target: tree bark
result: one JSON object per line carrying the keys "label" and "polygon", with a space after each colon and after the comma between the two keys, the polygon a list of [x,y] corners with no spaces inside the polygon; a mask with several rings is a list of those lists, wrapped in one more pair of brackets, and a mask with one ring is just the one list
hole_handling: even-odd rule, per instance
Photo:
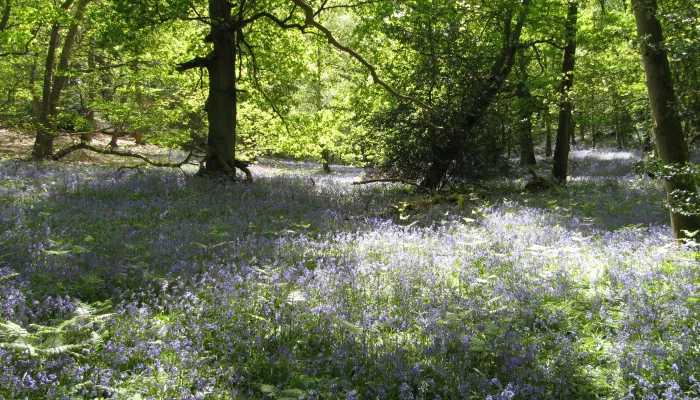
{"label": "tree bark", "polygon": [[546,133],[545,142],[545,156],[547,157],[551,157],[552,155],[552,136],[550,127],[550,123],[548,115],[544,115],[545,123],[545,135]]}
{"label": "tree bark", "polygon": [[643,151],[647,152],[651,152],[652,148],[651,135],[648,130],[645,130],[643,137]]}
{"label": "tree bark", "polygon": [[53,78],[55,60],[59,39],[60,26],[56,23],[52,27],[46,59],[42,90],[42,98],[39,111],[37,131],[32,156],[37,159],[47,158],[53,154],[53,143],[54,133],[51,128],[52,124],[50,120],[50,95]]}
{"label": "tree bark", "polygon": [[[516,95],[519,100],[519,113],[518,117],[520,157],[520,166],[536,165],[536,160],[534,150],[534,145],[532,135],[532,117],[531,94],[525,82],[521,82],[516,91]],[[521,68],[522,72],[524,72],[525,68]]]}
{"label": "tree bark", "polygon": [[564,53],[563,68],[563,77],[560,84],[560,95],[562,99],[560,103],[559,120],[553,162],[553,177],[559,184],[564,185],[566,184],[568,170],[568,157],[570,149],[570,136],[573,134],[572,129],[572,103],[570,97],[570,92],[573,87],[574,76],[577,24],[578,2],[569,0],[566,25],[566,45]]}
{"label": "tree bark", "polygon": [[[656,0],[632,0],[635,18],[646,79],[646,84],[655,125],[654,133],[659,157],[666,165],[681,166],[689,162],[689,153],[685,142],[677,108],[677,102],[673,87],[672,78],[660,22],[656,16],[657,12]],[[696,215],[687,215],[672,207],[670,215],[672,228],[674,235],[678,240],[689,236],[685,233],[700,230],[700,217]],[[681,176],[675,176],[664,181],[669,201],[675,193],[685,193],[693,197],[697,197],[697,189],[692,179]]]}
{"label": "tree bark", "polygon": [[10,0],[6,0],[5,2],[5,6],[3,7],[2,16],[0,19],[0,32],[7,30],[8,25],[10,17],[12,10],[12,1]]}
{"label": "tree bark", "polygon": [[209,13],[211,20],[211,28],[208,39],[214,46],[207,66],[209,74],[209,93],[206,105],[209,125],[208,140],[208,150],[205,162],[207,173],[216,174],[231,174],[230,167],[235,165],[236,120],[237,114],[236,71],[236,37],[239,32],[230,30],[237,22],[232,16],[232,7],[230,2],[226,0],[209,0]]}
{"label": "tree bark", "polygon": [[[58,121],[58,106],[63,88],[68,78],[66,75],[79,25],[84,18],[87,5],[92,0],[80,0],[77,4],[73,17],[73,21],[64,39],[57,69],[54,72],[56,52],[59,43],[60,25],[54,24],[52,28],[47,55],[42,93],[41,111],[39,117],[39,124],[32,156],[36,159],[43,159],[51,156],[54,151],[54,139]],[[61,6],[67,10],[72,6],[74,0],[68,0]]]}
{"label": "tree bark", "polygon": [[470,133],[476,124],[480,122],[495,97],[500,91],[514,64],[522,30],[529,8],[530,0],[523,0],[514,25],[510,15],[505,19],[503,43],[499,56],[493,64],[487,84],[483,86],[476,98],[477,99],[466,114],[460,125],[449,134],[444,143],[434,145],[431,164],[420,185],[431,190],[439,188],[449,168],[461,152],[462,138]]}

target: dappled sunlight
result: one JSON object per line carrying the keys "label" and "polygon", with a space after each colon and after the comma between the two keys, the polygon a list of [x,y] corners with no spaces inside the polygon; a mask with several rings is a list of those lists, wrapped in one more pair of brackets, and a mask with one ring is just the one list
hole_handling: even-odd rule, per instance
{"label": "dappled sunlight", "polygon": [[621,177],[634,173],[633,162],[643,159],[640,151],[617,150],[611,149],[579,149],[571,152],[569,158],[569,167],[571,171],[571,179],[587,176],[592,177],[598,176],[609,177]]}
{"label": "dappled sunlight", "polygon": [[[150,169],[117,171],[107,168],[7,161],[0,163],[1,239],[0,317],[18,327],[65,326],[58,331],[29,329],[25,339],[47,362],[34,361],[22,350],[0,349],[0,390],[29,393],[35,385],[60,397],[87,381],[99,381],[105,394],[143,392],[181,398],[259,396],[270,390],[298,394],[303,398],[344,398],[354,392],[368,398],[388,398],[424,388],[445,398],[498,396],[506,391],[528,397],[619,397],[643,376],[650,391],[658,386],[648,375],[662,376],[677,367],[670,379],[686,384],[695,373],[697,320],[692,320],[698,263],[673,243],[657,182],[630,176],[618,180],[607,176],[634,157],[610,155],[590,161],[586,152],[576,158],[587,165],[602,159],[601,175],[574,177],[566,190],[536,195],[522,194],[513,180],[491,198],[470,197],[464,204],[437,204],[425,209],[401,209],[404,200],[417,194],[397,185],[354,185],[364,170],[337,166],[332,174],[322,174],[319,164],[264,160],[251,167],[257,181],[252,184],[190,177],[180,172]],[[48,344],[57,335],[66,336],[66,351]],[[664,337],[652,344],[647,335]],[[80,314],[82,319],[60,326]]]}

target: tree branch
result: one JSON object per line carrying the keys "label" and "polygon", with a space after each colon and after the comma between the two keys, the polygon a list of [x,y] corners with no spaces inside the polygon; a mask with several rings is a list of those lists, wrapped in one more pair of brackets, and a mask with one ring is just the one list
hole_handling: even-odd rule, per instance
{"label": "tree branch", "polygon": [[182,165],[187,164],[193,155],[193,151],[190,151],[186,158],[182,162],[176,163],[168,163],[153,161],[143,155],[126,151],[117,150],[113,148],[101,148],[95,147],[83,142],[65,148],[54,154],[51,158],[55,160],[59,160],[64,157],[75,151],[83,149],[102,154],[136,158],[141,160],[155,167],[180,168]]}
{"label": "tree branch", "polygon": [[244,21],[245,24],[247,25],[257,20],[262,18],[266,18],[277,24],[280,28],[285,29],[298,29],[303,32],[307,27],[306,25],[296,24],[291,24],[287,23],[292,19],[293,14],[296,9],[296,5],[292,10],[289,16],[283,20],[281,20],[272,14],[267,12],[261,12]]}
{"label": "tree branch", "polygon": [[348,54],[362,64],[369,72],[373,79],[374,83],[380,86],[397,98],[401,100],[411,102],[424,109],[435,111],[434,107],[416,98],[402,94],[397,91],[379,77],[375,67],[355,51],[339,43],[328,29],[314,19],[315,14],[312,8],[302,0],[293,0],[291,1],[304,11],[305,15],[305,21],[307,26],[311,26],[319,30],[325,36],[329,43],[339,50]]}
{"label": "tree branch", "polygon": [[206,57],[196,57],[189,61],[179,64],[176,68],[177,72],[182,72],[186,71],[190,69],[199,68],[207,68],[211,60],[211,54]]}
{"label": "tree branch", "polygon": [[314,14],[315,17],[321,14],[321,12],[333,9],[337,9],[340,8],[344,9],[360,7],[366,5],[379,3],[381,0],[374,0],[362,1],[352,4],[343,4],[327,6],[328,0],[324,0],[324,1],[317,11]]}
{"label": "tree branch", "polygon": [[420,189],[428,193],[432,193],[431,189],[424,187],[412,181],[403,179],[386,178],[384,179],[375,179],[356,182],[353,182],[352,185],[362,185],[376,183],[400,183],[410,185]]}
{"label": "tree branch", "polygon": [[32,35],[32,37],[28,39],[24,46],[24,49],[20,51],[13,51],[5,53],[0,53],[0,57],[5,57],[15,55],[25,55],[29,53],[29,48],[31,44],[35,41],[38,34],[38,29],[35,29],[31,31]]}
{"label": "tree branch", "polygon": [[564,50],[564,48],[565,47],[551,39],[544,39],[542,40],[536,40],[531,42],[527,42],[520,44],[520,47],[523,48],[535,47],[538,44],[547,44],[559,50]]}

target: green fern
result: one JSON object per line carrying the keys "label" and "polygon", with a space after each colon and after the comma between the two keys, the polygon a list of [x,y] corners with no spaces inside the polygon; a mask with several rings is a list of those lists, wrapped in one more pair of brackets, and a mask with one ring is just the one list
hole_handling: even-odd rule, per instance
{"label": "green fern", "polygon": [[84,327],[102,323],[114,314],[102,313],[108,309],[110,305],[100,304],[98,308],[82,303],[78,303],[72,317],[55,326],[49,326],[37,324],[30,324],[27,329],[11,321],[0,321],[0,347],[21,351],[32,357],[39,357],[46,358],[66,354],[72,354],[79,357],[79,351],[88,346],[100,344],[102,340],[101,336],[94,330],[85,330]]}

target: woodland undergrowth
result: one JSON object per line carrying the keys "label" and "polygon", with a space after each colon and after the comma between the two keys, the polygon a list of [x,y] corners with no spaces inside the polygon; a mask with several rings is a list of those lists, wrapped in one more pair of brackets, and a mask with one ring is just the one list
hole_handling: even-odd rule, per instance
{"label": "woodland undergrowth", "polygon": [[189,177],[176,170],[128,170],[56,163],[0,161],[0,398],[304,399],[625,398],[700,399],[700,274],[697,249],[690,243],[679,249],[672,240],[660,182],[633,174],[634,153],[580,150],[572,153],[573,171],[568,187],[534,194],[524,191],[525,179],[497,180],[435,200],[406,186],[391,184],[352,186],[363,171],[341,166],[331,175],[316,173],[316,165],[267,161],[252,167],[256,183],[241,184]]}

